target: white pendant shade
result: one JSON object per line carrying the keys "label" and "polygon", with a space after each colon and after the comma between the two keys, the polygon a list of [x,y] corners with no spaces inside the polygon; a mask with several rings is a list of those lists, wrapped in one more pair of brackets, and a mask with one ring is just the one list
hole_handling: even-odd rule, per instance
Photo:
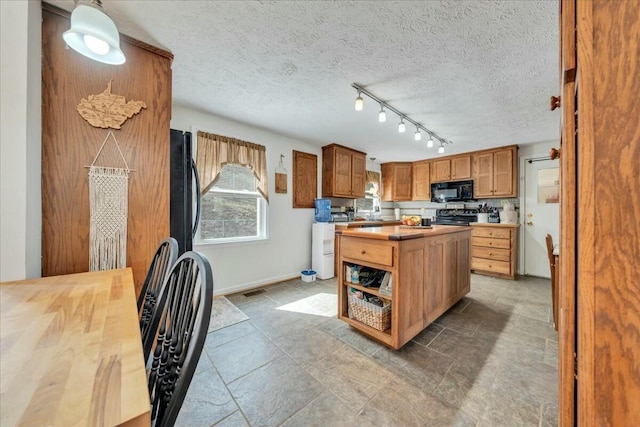
{"label": "white pendant shade", "polygon": [[114,23],[103,11],[96,7],[80,4],[73,11],[71,17],[71,28],[63,34],[63,38],[68,46],[85,56],[100,62],[115,65],[119,65],[125,63],[125,57],[120,48],[119,41],[119,33]]}

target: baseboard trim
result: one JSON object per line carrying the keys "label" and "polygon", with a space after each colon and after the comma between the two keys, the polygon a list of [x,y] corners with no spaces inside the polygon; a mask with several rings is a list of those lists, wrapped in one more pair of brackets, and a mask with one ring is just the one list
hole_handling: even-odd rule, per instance
{"label": "baseboard trim", "polygon": [[300,277],[300,273],[291,273],[283,275],[276,276],[261,280],[229,287],[216,292],[214,288],[214,296],[224,296],[237,293],[242,292],[248,291],[267,286],[276,284],[281,282],[295,279]]}

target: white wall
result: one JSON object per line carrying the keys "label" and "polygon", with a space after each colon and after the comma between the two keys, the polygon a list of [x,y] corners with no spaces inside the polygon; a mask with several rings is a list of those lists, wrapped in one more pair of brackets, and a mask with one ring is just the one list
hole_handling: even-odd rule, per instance
{"label": "white wall", "polygon": [[[270,201],[268,222],[269,236],[267,241],[217,245],[195,245],[194,250],[203,253],[210,260],[214,277],[214,291],[216,295],[227,294],[294,277],[299,277],[301,270],[311,267],[311,231],[314,220],[314,209],[292,209],[292,149],[318,155],[318,196],[321,188],[321,167],[322,155],[321,148],[255,127],[193,110],[173,104],[172,111],[171,128],[190,132],[193,128],[243,140],[266,146]],[[279,162],[281,153],[284,157],[284,161],[287,171],[287,194],[275,194],[275,169]]]}
{"label": "white wall", "polygon": [[17,280],[41,276],[41,42],[41,2],[23,0],[19,1],[0,1],[0,61],[1,65],[0,82],[0,281]]}

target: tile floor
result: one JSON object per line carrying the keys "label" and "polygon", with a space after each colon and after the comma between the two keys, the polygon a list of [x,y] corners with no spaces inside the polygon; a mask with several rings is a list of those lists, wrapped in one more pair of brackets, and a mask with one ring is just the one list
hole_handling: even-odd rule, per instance
{"label": "tile floor", "polygon": [[335,317],[336,279],[306,283],[294,279],[264,288],[265,292],[247,297],[240,293],[226,296],[251,319],[210,333],[177,422],[181,426],[546,426],[557,425],[557,335],[550,322],[550,280],[523,277],[515,282],[472,274],[472,292],[399,351],[388,349],[353,330]]}

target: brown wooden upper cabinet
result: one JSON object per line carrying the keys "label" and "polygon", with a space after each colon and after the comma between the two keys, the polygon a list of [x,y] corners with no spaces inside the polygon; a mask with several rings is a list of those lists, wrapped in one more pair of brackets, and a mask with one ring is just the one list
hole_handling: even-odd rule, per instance
{"label": "brown wooden upper cabinet", "polygon": [[476,198],[507,197],[517,197],[517,179],[518,175],[517,160],[517,145],[497,149],[481,151],[473,154],[473,161],[474,195]]}
{"label": "brown wooden upper cabinet", "polygon": [[410,162],[394,162],[381,164],[382,184],[382,201],[407,201],[412,200],[412,185],[413,187],[412,176],[413,164]]}
{"label": "brown wooden upper cabinet", "polygon": [[323,147],[322,191],[322,197],[363,198],[365,194],[366,166],[366,153],[355,150],[335,144],[331,144]]}
{"label": "brown wooden upper cabinet", "polygon": [[451,164],[450,159],[441,159],[432,161],[431,168],[431,182],[449,181],[451,173]]}
{"label": "brown wooden upper cabinet", "polygon": [[414,162],[412,166],[413,178],[413,183],[412,200],[418,200],[429,201],[431,197],[430,192],[430,169],[431,161],[425,160],[422,161]]}
{"label": "brown wooden upper cabinet", "polygon": [[466,179],[471,179],[471,155],[464,155],[462,156],[456,156],[438,159],[439,160],[432,161],[431,168],[431,182],[454,181]]}

